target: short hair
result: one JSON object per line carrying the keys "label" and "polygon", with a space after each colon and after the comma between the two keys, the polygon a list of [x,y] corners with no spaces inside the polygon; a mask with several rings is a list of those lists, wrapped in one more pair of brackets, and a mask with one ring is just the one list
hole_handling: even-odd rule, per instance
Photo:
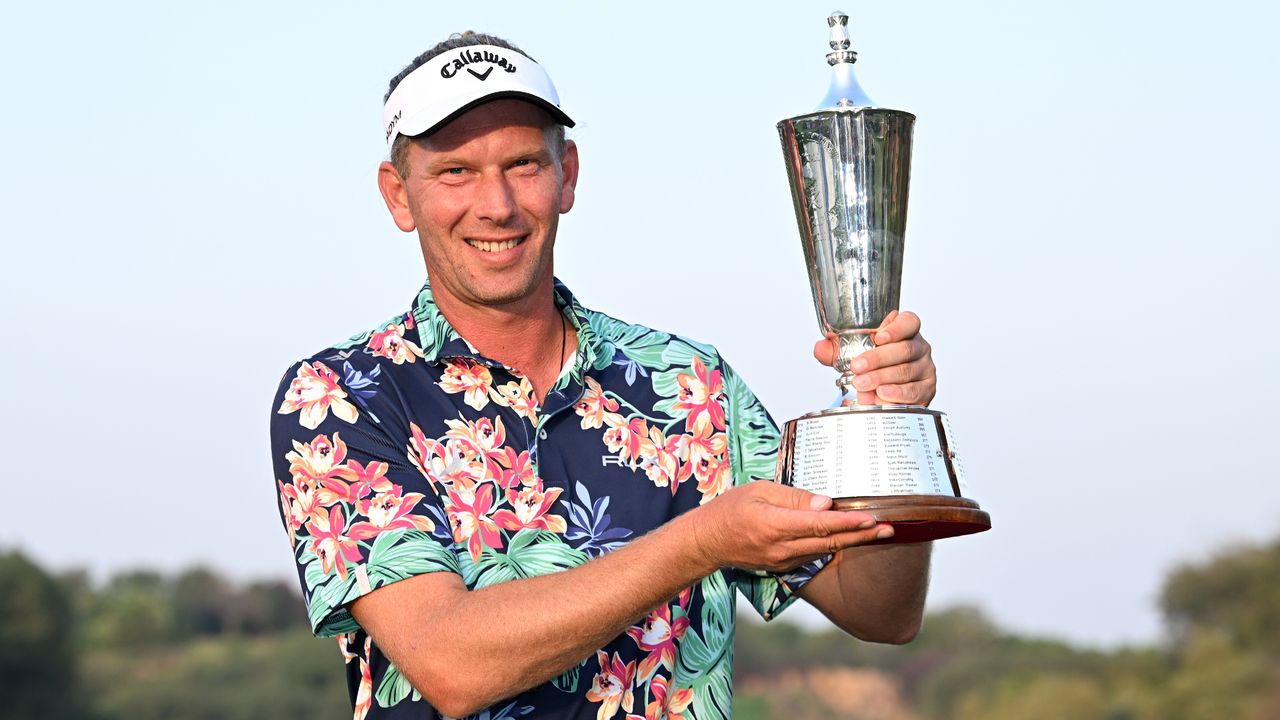
{"label": "short hair", "polygon": [[[390,80],[388,88],[383,100],[384,104],[397,87],[407,76],[433,58],[449,51],[477,45],[490,45],[504,48],[522,54],[535,62],[537,61],[510,41],[489,34],[467,31],[462,33],[454,33],[448,38],[414,58],[409,64]],[[407,176],[408,168],[407,160],[408,148],[415,138],[400,134],[395,138],[390,153],[390,161],[398,173],[403,177]],[[565,127],[554,121],[543,131],[551,151],[558,168],[565,147]]]}

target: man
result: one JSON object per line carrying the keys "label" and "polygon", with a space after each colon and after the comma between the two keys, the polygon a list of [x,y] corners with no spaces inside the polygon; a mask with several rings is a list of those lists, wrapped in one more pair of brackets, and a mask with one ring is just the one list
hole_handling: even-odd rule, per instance
{"label": "man", "polygon": [[[572,123],[543,69],[512,45],[494,37],[466,34],[427,51],[393,80],[384,108],[391,159],[379,167],[378,186],[399,229],[418,233],[429,279],[408,313],[294,365],[281,383],[272,426],[277,488],[315,633],[340,636],[357,719],[394,717],[717,718],[730,716],[734,591],[741,590],[767,619],[802,596],[845,630],[864,639],[905,643],[918,630],[927,584],[929,545],[857,547],[893,534],[866,514],[829,511],[830,499],[769,482],[778,444],[776,428],[755,397],[712,347],[586,310],[552,274],[558,216],[572,209],[579,166],[577,147],[562,134]],[[863,400],[927,403],[934,393],[934,367],[915,316],[905,312],[886,324],[856,368]],[[824,340],[814,352],[829,365],[830,349]]]}

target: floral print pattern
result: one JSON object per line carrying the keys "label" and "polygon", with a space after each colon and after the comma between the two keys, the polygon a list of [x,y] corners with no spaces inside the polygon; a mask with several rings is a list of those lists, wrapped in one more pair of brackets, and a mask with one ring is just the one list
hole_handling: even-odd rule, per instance
{"label": "floral print pattern", "polygon": [[[421,696],[361,630],[346,608],[351,601],[386,584],[427,572],[453,572],[471,589],[567,569],[612,550],[741,483],[772,478],[777,429],[745,385],[710,347],[587,311],[557,282],[556,302],[578,333],[579,353],[540,406],[529,382],[518,371],[480,356],[439,315],[427,284],[409,313],[299,363],[286,374],[274,405],[272,451],[281,519],[293,551],[314,632],[340,636],[355,718],[435,717]],[[539,717],[719,719],[730,715],[734,589],[743,592],[767,619],[789,605],[797,588],[822,566],[820,562],[779,578],[723,569],[679,593],[559,678],[476,715],[480,719]]]}

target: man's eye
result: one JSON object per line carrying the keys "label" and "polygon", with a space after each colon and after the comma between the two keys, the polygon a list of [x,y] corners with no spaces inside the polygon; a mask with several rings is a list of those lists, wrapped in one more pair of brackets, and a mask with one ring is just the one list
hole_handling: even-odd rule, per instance
{"label": "man's eye", "polygon": [[534,162],[529,159],[521,159],[517,160],[513,163],[513,167],[522,167],[530,165]]}
{"label": "man's eye", "polygon": [[465,169],[460,167],[453,167],[445,170],[445,173],[451,175],[462,175],[465,171]]}

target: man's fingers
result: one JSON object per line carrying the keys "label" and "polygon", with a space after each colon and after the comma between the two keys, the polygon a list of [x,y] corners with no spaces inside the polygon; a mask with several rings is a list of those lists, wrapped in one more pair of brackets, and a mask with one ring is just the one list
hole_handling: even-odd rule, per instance
{"label": "man's fingers", "polygon": [[829,334],[823,339],[816,342],[813,349],[813,354],[816,360],[824,365],[833,366],[837,355],[837,342],[835,334]]}
{"label": "man's fingers", "polygon": [[853,371],[860,374],[869,372],[876,369],[909,362],[927,357],[931,354],[931,346],[922,337],[916,336],[908,340],[895,342],[887,345],[878,346],[858,356],[852,364]]}
{"label": "man's fingers", "polygon": [[882,385],[897,385],[918,382],[927,382],[933,379],[935,370],[933,365],[926,357],[902,363],[892,365],[878,370],[861,374],[855,377],[854,387],[860,391],[873,392]]}
{"label": "man's fingers", "polygon": [[928,405],[936,394],[936,382],[930,381],[928,382],[918,382],[899,385],[881,385],[873,394],[877,399],[871,404]]}
{"label": "man's fingers", "polygon": [[920,318],[914,312],[908,311],[901,312],[893,311],[888,315],[873,339],[877,346],[884,345],[916,336],[919,332],[921,327]]}

